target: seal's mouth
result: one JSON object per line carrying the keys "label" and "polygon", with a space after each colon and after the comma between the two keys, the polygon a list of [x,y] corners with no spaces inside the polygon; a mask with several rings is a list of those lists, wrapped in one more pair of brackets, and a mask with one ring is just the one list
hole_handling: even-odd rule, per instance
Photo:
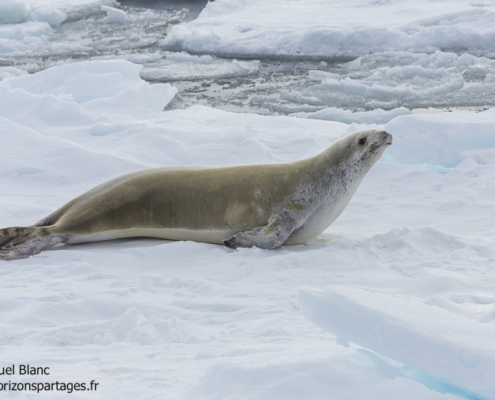
{"label": "seal's mouth", "polygon": [[387,132],[385,131],[381,131],[381,136],[379,140],[371,144],[370,147],[371,150],[375,150],[382,147],[387,147],[391,145],[393,141],[393,136]]}

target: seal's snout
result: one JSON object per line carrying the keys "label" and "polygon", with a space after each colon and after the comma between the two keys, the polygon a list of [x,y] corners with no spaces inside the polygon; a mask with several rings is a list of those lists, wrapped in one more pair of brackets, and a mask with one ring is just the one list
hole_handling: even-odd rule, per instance
{"label": "seal's snout", "polygon": [[384,135],[385,139],[385,143],[383,144],[387,145],[387,146],[392,144],[393,140],[393,136],[389,133],[385,131],[382,131]]}
{"label": "seal's snout", "polygon": [[391,145],[393,140],[393,136],[389,133],[385,131],[377,131],[377,139],[371,144],[370,149],[375,150],[381,147]]}

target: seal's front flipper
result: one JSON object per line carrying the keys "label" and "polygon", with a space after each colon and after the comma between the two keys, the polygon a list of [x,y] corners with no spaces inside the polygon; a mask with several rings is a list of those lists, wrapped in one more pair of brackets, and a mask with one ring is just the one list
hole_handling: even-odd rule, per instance
{"label": "seal's front flipper", "polygon": [[59,235],[51,235],[46,227],[14,227],[12,228],[0,229],[0,260],[11,260],[29,257],[38,253],[45,249],[55,246],[57,244],[64,242],[63,236]]}
{"label": "seal's front flipper", "polygon": [[254,246],[265,249],[273,249],[283,244],[295,228],[295,221],[287,214],[281,214],[270,219],[268,225],[261,227],[257,227],[251,230],[239,233],[223,241],[224,245],[230,248],[245,247],[252,247]]}

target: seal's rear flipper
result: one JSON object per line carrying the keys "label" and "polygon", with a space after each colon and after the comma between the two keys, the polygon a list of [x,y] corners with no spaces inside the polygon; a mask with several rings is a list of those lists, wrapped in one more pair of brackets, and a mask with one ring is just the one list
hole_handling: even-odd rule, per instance
{"label": "seal's rear flipper", "polygon": [[11,260],[25,258],[37,254],[43,250],[54,246],[65,241],[62,235],[50,235],[46,227],[13,227],[11,228],[0,229],[0,260]]}

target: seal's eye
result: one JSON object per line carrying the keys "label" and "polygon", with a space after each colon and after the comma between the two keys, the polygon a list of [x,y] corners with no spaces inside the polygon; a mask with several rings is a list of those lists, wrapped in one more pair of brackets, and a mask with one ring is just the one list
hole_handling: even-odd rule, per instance
{"label": "seal's eye", "polygon": [[364,145],[366,143],[366,139],[367,138],[363,137],[361,138],[360,138],[358,142],[360,146],[361,145]]}

